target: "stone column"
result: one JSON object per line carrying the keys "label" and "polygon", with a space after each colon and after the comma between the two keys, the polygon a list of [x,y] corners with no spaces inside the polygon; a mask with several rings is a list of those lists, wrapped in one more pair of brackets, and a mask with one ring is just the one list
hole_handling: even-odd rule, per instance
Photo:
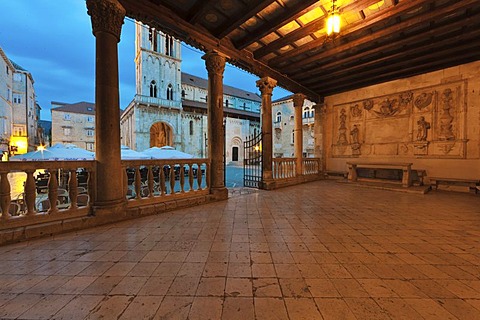
{"label": "stone column", "polygon": [[219,200],[228,198],[228,191],[225,186],[224,175],[224,157],[223,159],[225,139],[223,120],[223,74],[225,67],[226,57],[216,52],[209,52],[202,57],[205,61],[208,74],[208,96],[207,100],[208,116],[208,156],[211,160],[210,173],[210,191],[214,198]]}
{"label": "stone column", "polygon": [[294,117],[295,121],[294,130],[294,150],[295,148],[294,154],[296,158],[296,176],[300,178],[303,174],[303,133],[302,126],[303,128],[302,117],[302,111],[305,98],[305,95],[301,94],[302,93],[298,93],[293,95],[293,104],[295,113]]}
{"label": "stone column", "polygon": [[261,93],[262,101],[261,110],[262,139],[262,168],[263,174],[261,188],[264,189],[274,189],[274,184],[272,168],[273,148],[272,125],[272,106],[271,102],[272,92],[277,83],[277,81],[269,77],[264,77],[257,81],[256,83]]}
{"label": "stone column", "polygon": [[323,115],[325,111],[325,107],[324,104],[317,104],[313,106],[315,111],[314,116],[314,154],[315,158],[320,158],[321,163],[320,170],[325,172],[325,158],[323,152],[324,148],[323,143],[323,130],[324,126],[323,119]]}
{"label": "stone column", "polygon": [[118,56],[118,50],[117,45],[120,40],[121,29],[126,11],[117,0],[87,0],[88,13],[91,17],[93,33],[96,38],[96,47],[95,110],[96,117],[95,122],[96,180],[94,207],[95,215],[117,213],[124,208],[126,201],[123,192],[121,159],[120,154],[120,126]]}

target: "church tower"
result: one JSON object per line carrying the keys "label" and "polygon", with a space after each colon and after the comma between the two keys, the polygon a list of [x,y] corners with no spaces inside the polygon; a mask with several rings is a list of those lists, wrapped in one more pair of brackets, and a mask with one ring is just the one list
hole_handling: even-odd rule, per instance
{"label": "church tower", "polygon": [[[137,22],[136,27],[136,91],[137,96],[156,98],[159,105],[165,100],[177,102],[180,106],[181,100],[181,45],[180,41],[168,35],[153,28]],[[165,103],[169,105],[172,103]]]}

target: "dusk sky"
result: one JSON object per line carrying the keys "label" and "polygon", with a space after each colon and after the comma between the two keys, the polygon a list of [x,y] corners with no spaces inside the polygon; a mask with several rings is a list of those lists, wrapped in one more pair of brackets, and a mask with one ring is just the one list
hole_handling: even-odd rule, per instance
{"label": "dusk sky", "polygon": [[[42,108],[41,119],[51,120],[51,101],[74,103],[82,101],[94,102],[95,56],[95,39],[92,33],[90,17],[87,13],[85,0],[0,0],[0,11],[2,15],[0,21],[0,46],[9,58],[27,70],[32,74],[38,102]],[[134,63],[135,45],[134,22],[130,19],[125,19],[119,46],[120,106],[123,110],[135,96],[135,67]],[[228,64],[224,76],[224,84],[230,85],[259,94],[255,81],[259,78]],[[206,78],[207,74],[201,51],[182,44],[182,71]],[[291,93],[278,87],[273,90],[275,100]]]}

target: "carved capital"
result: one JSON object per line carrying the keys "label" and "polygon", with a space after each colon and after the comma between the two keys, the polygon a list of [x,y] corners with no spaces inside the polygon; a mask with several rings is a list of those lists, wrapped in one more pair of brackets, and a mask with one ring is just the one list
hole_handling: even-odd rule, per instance
{"label": "carved capital", "polygon": [[116,0],[86,0],[87,12],[91,17],[93,34],[96,36],[98,32],[105,32],[109,33],[113,35],[117,38],[117,42],[120,40],[121,29],[123,24],[126,11],[120,3]]}
{"label": "carved capital", "polygon": [[205,54],[202,58],[205,60],[206,68],[208,72],[208,74],[219,75],[223,76],[224,70],[225,69],[226,57],[216,52],[210,52]]}
{"label": "carved capital", "polygon": [[299,108],[303,107],[304,101],[306,97],[304,94],[300,93],[297,93],[293,95],[293,104],[294,108],[301,107]]}
{"label": "carved capital", "polygon": [[276,80],[269,77],[265,77],[260,79],[256,82],[256,84],[260,91],[262,95],[272,95],[273,89],[276,86],[277,82]]}

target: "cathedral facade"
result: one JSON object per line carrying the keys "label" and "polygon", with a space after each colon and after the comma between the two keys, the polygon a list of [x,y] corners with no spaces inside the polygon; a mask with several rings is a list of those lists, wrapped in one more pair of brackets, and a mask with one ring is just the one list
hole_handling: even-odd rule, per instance
{"label": "cathedral facade", "polygon": [[[208,84],[207,80],[196,76],[181,72],[181,42],[166,34],[142,24],[136,23],[136,94],[134,98],[121,115],[121,143],[137,151],[142,151],[151,147],[160,147],[168,145],[197,157],[208,157],[207,114],[207,92]],[[260,115],[261,99],[259,95],[232,87],[224,85],[224,103],[225,149],[226,163],[236,163],[240,164],[243,160],[243,142],[247,136],[260,131]]]}

